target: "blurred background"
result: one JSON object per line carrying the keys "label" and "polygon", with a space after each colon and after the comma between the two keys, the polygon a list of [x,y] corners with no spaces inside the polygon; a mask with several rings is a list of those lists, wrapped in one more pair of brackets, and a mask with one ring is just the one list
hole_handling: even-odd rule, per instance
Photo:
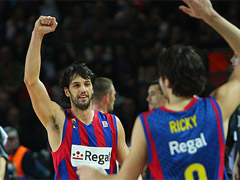
{"label": "blurred background", "polygon": [[[37,1],[11,0],[7,1],[0,1],[0,115],[0,126],[14,126],[19,132],[21,144],[28,147],[35,153],[48,148],[46,132],[34,112],[25,86],[23,82],[24,63],[27,50],[34,24],[39,15],[48,15],[56,17],[58,24],[57,30],[44,38],[42,49],[42,60],[41,79],[46,86],[52,99],[60,104],[59,76],[64,68],[74,61],[85,62],[97,76],[104,76],[112,79],[117,92],[114,112],[121,120],[126,132],[126,138],[129,143],[133,123],[136,117],[140,112],[148,110],[147,101],[147,90],[149,83],[157,78],[156,64],[158,55],[162,48],[179,43],[193,46],[200,53],[206,66],[208,79],[209,81],[203,95],[208,95],[210,91],[226,81],[232,69],[229,60],[233,54],[224,40],[214,31],[203,22],[187,16],[178,9],[182,1],[126,1],[122,0],[110,1],[55,1],[51,0]],[[240,18],[238,11],[240,7],[240,1],[220,1],[214,0],[212,5],[219,13],[239,28]]]}

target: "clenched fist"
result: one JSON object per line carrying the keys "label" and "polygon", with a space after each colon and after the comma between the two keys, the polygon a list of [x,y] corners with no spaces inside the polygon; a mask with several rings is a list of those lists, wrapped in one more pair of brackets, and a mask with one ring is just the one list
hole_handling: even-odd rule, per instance
{"label": "clenched fist", "polygon": [[47,16],[40,16],[36,22],[35,23],[34,31],[38,32],[39,34],[43,35],[47,34],[51,32],[54,32],[56,28],[58,23],[57,22],[55,17]]}

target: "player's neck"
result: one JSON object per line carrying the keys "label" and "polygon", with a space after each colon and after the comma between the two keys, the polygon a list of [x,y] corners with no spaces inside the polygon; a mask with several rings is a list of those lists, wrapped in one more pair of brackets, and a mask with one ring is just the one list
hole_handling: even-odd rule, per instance
{"label": "player's neck", "polygon": [[169,99],[169,105],[168,103],[165,107],[171,110],[177,111],[181,111],[190,103],[193,98],[194,97],[178,97],[174,95],[172,95]]}
{"label": "player's neck", "polygon": [[91,104],[90,104],[88,108],[84,110],[81,110],[77,108],[73,108],[73,106],[71,109],[72,113],[81,121],[85,124],[88,125],[93,121],[94,116],[94,112],[91,107],[92,107]]}
{"label": "player's neck", "polygon": [[92,109],[95,110],[100,111],[104,113],[107,113],[107,106],[99,103],[93,102]]}

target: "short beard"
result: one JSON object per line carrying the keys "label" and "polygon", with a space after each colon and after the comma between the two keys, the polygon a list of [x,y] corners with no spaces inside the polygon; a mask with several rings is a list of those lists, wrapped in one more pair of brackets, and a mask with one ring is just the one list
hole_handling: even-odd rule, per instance
{"label": "short beard", "polygon": [[93,98],[93,95],[91,95],[91,96],[87,102],[81,103],[78,102],[77,98],[73,97],[71,93],[70,92],[71,99],[74,106],[81,110],[86,110],[89,106]]}

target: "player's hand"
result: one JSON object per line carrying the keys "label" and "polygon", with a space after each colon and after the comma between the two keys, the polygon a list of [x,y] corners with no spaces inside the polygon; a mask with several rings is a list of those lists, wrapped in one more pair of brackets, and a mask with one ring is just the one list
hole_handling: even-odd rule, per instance
{"label": "player's hand", "polygon": [[240,56],[239,56],[236,54],[234,54],[234,57],[233,55],[230,61],[232,64],[233,68],[234,68],[240,65]]}
{"label": "player's hand", "polygon": [[182,5],[178,7],[181,10],[185,13],[192,17],[198,18],[199,19],[203,19],[203,20],[211,16],[214,12],[214,10],[210,1],[211,0],[182,0],[187,6]]}
{"label": "player's hand", "polygon": [[107,177],[106,176],[103,171],[94,167],[85,165],[81,165],[83,166],[78,166],[77,169],[77,175],[78,175],[80,180],[87,180],[106,179],[103,177]]}
{"label": "player's hand", "polygon": [[34,30],[38,32],[40,35],[44,35],[50,33],[50,32],[54,32],[56,28],[58,23],[57,22],[55,17],[47,16],[40,16],[36,22],[35,21],[35,25]]}

